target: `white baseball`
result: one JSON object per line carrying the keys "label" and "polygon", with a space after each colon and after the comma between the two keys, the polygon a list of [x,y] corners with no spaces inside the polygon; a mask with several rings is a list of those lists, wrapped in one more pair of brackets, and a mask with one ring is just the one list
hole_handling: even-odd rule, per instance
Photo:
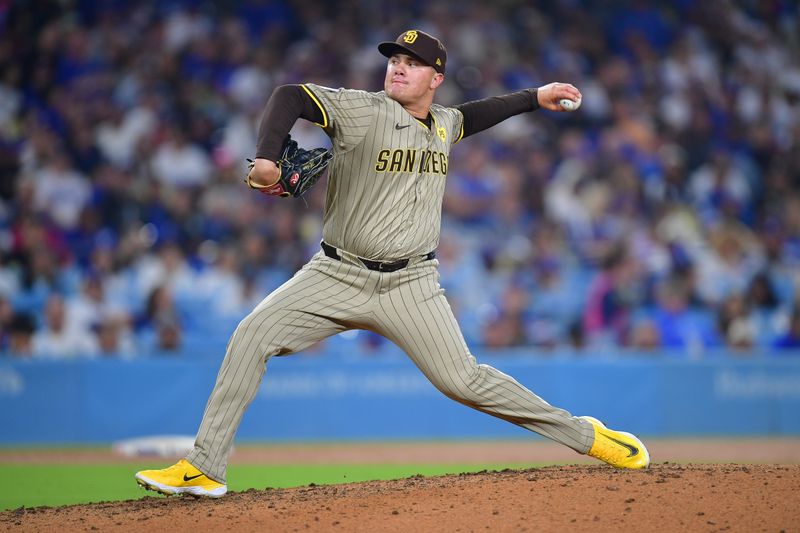
{"label": "white baseball", "polygon": [[575,111],[580,107],[581,103],[581,97],[576,101],[564,98],[564,99],[559,100],[559,104],[564,110],[569,111]]}

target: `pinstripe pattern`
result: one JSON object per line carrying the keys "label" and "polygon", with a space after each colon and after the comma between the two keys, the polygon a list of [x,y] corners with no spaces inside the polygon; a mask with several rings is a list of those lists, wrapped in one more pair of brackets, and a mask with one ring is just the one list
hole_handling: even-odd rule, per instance
{"label": "pinstripe pattern", "polygon": [[291,279],[267,297],[238,325],[229,342],[226,355],[204,413],[193,451],[187,456],[187,460],[210,477],[224,482],[227,462],[234,436],[243,414],[258,391],[269,357],[301,351],[320,340],[347,329],[344,323],[361,313],[370,303],[376,290],[375,281],[360,275],[361,268],[330,260],[317,255]]}
{"label": "pinstripe pattern", "polygon": [[469,351],[438,281],[437,261],[424,261],[394,273],[379,273],[362,268],[344,256],[342,262],[330,259],[318,253],[302,270],[260,304],[239,324],[229,343],[227,353],[203,417],[194,448],[186,460],[220,483],[226,481],[226,468],[234,436],[245,411],[257,392],[270,357],[299,351],[324,338],[347,329],[369,329],[380,333],[400,346],[437,389],[456,401],[541,434],[584,454],[592,444],[593,428],[563,410],[553,407],[509,376],[487,365],[478,364]]}
{"label": "pinstripe pattern", "polygon": [[[341,262],[318,253],[291,279],[266,298],[238,325],[228,344],[225,357],[207,405],[193,450],[186,459],[214,480],[225,483],[230,448],[242,417],[257,392],[270,357],[299,351],[320,340],[348,329],[367,329],[382,334],[402,348],[437,389],[454,400],[553,439],[581,453],[587,453],[595,436],[593,426],[544,401],[511,377],[487,365],[477,363],[472,356],[438,282],[438,261],[423,261],[421,257],[437,247],[446,174],[446,164],[451,145],[462,135],[463,117],[459,111],[432,105],[433,128],[427,128],[384,94],[342,89],[334,90],[310,84],[304,86],[324,112],[322,125],[333,141],[334,156],[330,168],[322,238],[340,250]],[[365,269],[357,257],[380,261],[412,258],[407,268],[386,274]]]}
{"label": "pinstripe pattern", "polygon": [[[445,187],[445,172],[418,172],[422,154],[429,152],[448,157],[451,146],[460,135],[463,118],[459,111],[437,105],[430,107],[435,126],[430,130],[382,92],[373,93],[346,89],[330,89],[312,84],[305,84],[322,105],[330,123],[326,131],[331,136],[334,156],[330,166],[326,204],[323,221],[323,239],[332,245],[371,260],[390,261],[424,254],[438,247],[441,218],[441,202]],[[381,150],[409,150],[415,153],[414,171],[375,171]],[[438,134],[438,128],[444,131],[444,141]]]}
{"label": "pinstripe pattern", "polygon": [[433,264],[423,263],[418,267],[399,272],[390,283],[392,289],[379,296],[381,333],[400,346],[433,384],[447,396],[470,407],[508,421],[562,443],[581,453],[588,451],[593,438],[593,429],[562,409],[553,407],[509,376],[485,364],[478,364],[469,351],[450,307],[438,282],[438,272]]}

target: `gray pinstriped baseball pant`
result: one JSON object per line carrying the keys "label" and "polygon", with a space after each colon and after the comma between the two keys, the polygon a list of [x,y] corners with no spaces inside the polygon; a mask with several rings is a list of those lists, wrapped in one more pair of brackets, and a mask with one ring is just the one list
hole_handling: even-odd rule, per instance
{"label": "gray pinstriped baseball pant", "polygon": [[436,388],[449,397],[470,407],[508,421],[570,447],[580,453],[586,453],[592,444],[594,430],[590,424],[571,416],[567,411],[552,406],[509,376],[487,365],[478,364],[470,353],[438,281],[437,260],[413,263],[404,269],[389,273],[372,271],[356,264],[352,258],[343,257],[341,262],[318,253],[292,278],[264,299],[237,327],[228,343],[227,352],[205,410],[193,449],[186,459],[211,478],[224,483],[232,443],[244,412],[256,395],[270,357],[301,351],[318,341],[345,330],[357,328],[375,331],[400,346]]}

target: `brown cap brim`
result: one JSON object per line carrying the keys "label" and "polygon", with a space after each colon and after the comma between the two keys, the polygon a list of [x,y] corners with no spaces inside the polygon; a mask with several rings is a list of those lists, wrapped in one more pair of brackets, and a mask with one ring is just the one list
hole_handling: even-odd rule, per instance
{"label": "brown cap brim", "polygon": [[438,72],[442,72],[443,71],[430,63],[410,49],[395,42],[389,41],[379,43],[378,48],[379,52],[386,57],[389,58],[398,53],[402,53],[418,59]]}

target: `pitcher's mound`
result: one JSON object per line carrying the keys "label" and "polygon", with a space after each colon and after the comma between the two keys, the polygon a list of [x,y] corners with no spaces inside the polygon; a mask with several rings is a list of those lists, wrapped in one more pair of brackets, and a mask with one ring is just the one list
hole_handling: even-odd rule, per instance
{"label": "pitcher's mound", "polygon": [[800,465],[682,465],[661,462],[644,471],[623,471],[604,466],[578,465],[436,477],[284,489],[249,490],[241,493],[231,493],[219,500],[195,499],[191,497],[147,497],[140,500],[54,508],[22,509],[0,513],[0,529],[8,531],[287,531],[394,531],[398,532],[421,531],[533,531],[797,531],[800,521]]}

